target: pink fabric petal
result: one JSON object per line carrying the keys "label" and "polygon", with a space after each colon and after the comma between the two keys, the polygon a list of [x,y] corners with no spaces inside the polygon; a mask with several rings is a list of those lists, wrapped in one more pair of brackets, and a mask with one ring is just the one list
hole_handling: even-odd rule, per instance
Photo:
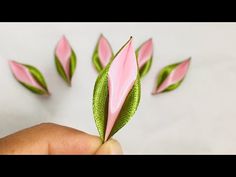
{"label": "pink fabric petal", "polygon": [[108,74],[108,84],[109,94],[108,113],[108,117],[105,135],[105,141],[106,141],[114,125],[120,111],[128,94],[132,88],[137,77],[137,73],[138,71],[135,53],[132,42],[132,38],[125,46],[119,53],[113,61],[110,67]]}
{"label": "pink fabric petal", "polygon": [[70,59],[72,52],[71,46],[70,45],[66,37],[65,38],[64,34],[58,43],[56,49],[56,55],[58,58],[63,67],[66,74],[69,80],[69,75],[70,71],[69,73],[70,65]]}
{"label": "pink fabric petal", "polygon": [[150,39],[146,41],[140,48],[138,54],[138,63],[140,69],[152,56],[153,52],[153,44],[152,39]]}
{"label": "pink fabric petal", "polygon": [[163,91],[171,85],[176,83],[182,80],[185,76],[188,70],[190,63],[190,58],[184,61],[175,68],[169,75],[156,91],[156,93],[159,93]]}
{"label": "pink fabric petal", "polygon": [[12,72],[18,81],[22,82],[29,85],[33,86],[39,89],[43,89],[35,80],[29,71],[28,68],[21,64],[14,61],[9,61],[9,64]]}
{"label": "pink fabric petal", "polygon": [[98,53],[100,60],[101,63],[104,68],[109,62],[112,56],[112,50],[110,45],[106,38],[102,35],[101,36],[99,39],[98,46]]}

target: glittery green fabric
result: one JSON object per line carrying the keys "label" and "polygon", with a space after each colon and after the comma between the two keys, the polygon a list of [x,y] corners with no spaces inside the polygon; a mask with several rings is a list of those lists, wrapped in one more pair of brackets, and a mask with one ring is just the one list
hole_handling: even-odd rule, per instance
{"label": "glittery green fabric", "polygon": [[[100,136],[103,142],[104,140],[107,120],[108,110],[108,102],[109,98],[108,87],[108,72],[111,64],[110,62],[100,74],[97,79],[95,84],[93,96],[93,112],[96,125]],[[128,122],[134,114],[138,106],[140,100],[141,94],[141,90],[140,79],[139,75],[138,75],[133,87],[129,93],[118,116],[117,121],[116,121],[114,126],[109,137],[110,138]]]}

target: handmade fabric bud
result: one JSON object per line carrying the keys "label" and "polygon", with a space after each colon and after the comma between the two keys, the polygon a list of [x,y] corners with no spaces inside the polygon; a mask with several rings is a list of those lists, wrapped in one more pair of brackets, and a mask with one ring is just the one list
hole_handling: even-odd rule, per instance
{"label": "handmade fabric bud", "polygon": [[76,68],[76,63],[77,63],[76,59],[76,55],[65,36],[62,36],[56,47],[55,54],[55,62],[57,70],[60,76],[67,82],[70,87],[71,85],[71,81]]}
{"label": "handmade fabric bud", "polygon": [[9,61],[10,68],[14,76],[18,82],[31,91],[37,94],[44,95],[49,95],[49,91],[48,90],[47,85],[43,76],[40,71],[36,68],[32,66],[24,64],[19,63],[15,61]]}
{"label": "handmade fabric bud", "polygon": [[113,52],[111,46],[106,38],[101,34],[98,40],[97,44],[93,53],[92,61],[93,61],[94,66],[98,72],[101,72],[106,66],[109,63],[113,56]]}
{"label": "handmade fabric bud", "polygon": [[136,50],[136,54],[138,62],[140,76],[141,78],[145,76],[148,72],[150,69],[152,64],[153,52],[153,44],[152,39],[150,39],[145,42]]}
{"label": "handmade fabric bud", "polygon": [[180,86],[186,75],[189,67],[191,58],[188,59],[181,62],[169,65],[163,68],[160,72],[157,79],[157,86],[153,93],[152,93],[153,95],[165,92],[171,91],[175,89]]}
{"label": "handmade fabric bud", "polygon": [[128,122],[134,114],[138,106],[140,100],[141,90],[140,81],[137,62],[132,42],[132,36],[129,41],[125,44],[115,56],[113,60],[109,62],[107,66],[102,71],[99,75],[96,81],[94,89],[93,98],[93,111],[96,125],[99,132],[101,138],[103,142],[108,140],[110,138]]}

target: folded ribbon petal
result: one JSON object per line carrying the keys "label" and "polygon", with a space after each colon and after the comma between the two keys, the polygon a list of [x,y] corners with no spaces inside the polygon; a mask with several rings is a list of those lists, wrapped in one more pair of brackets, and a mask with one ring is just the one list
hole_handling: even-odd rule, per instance
{"label": "folded ribbon petal", "polygon": [[27,88],[36,93],[41,94],[49,94],[46,83],[43,76],[42,75],[39,70],[32,66],[19,63],[15,61],[9,61],[9,63],[11,70],[17,81],[18,81]]}
{"label": "folded ribbon petal", "polygon": [[[153,94],[157,94],[162,92],[169,91],[176,89],[178,87],[185,77],[186,74],[189,68],[191,58],[187,59],[182,62],[166,66],[167,67],[164,67],[160,73],[158,78],[159,82],[157,87]],[[161,78],[164,77],[166,78]]]}
{"label": "folded ribbon petal", "polygon": [[153,50],[153,44],[152,39],[147,40],[145,43],[144,42],[141,46],[138,51],[138,58],[137,56],[138,60],[139,68],[141,68],[148,60],[152,58]]}
{"label": "folded ribbon petal", "polygon": [[132,88],[137,77],[137,69],[138,71],[135,53],[132,42],[132,38],[118,54],[111,65],[108,74],[109,102],[108,113],[107,128],[106,126],[105,140],[107,139],[122,107],[125,100],[125,99]]}
{"label": "folded ribbon petal", "polygon": [[94,89],[93,102],[93,111],[96,125],[98,129],[100,136],[103,141],[106,141],[110,138],[128,122],[134,114],[138,106],[140,99],[141,91],[139,74],[137,61],[131,38],[119,51],[115,56],[113,60],[102,70],[97,79],[95,85]]}
{"label": "folded ribbon petal", "polygon": [[93,53],[92,61],[93,61],[94,66],[98,72],[101,72],[111,60],[113,57],[113,52],[111,46],[106,38],[101,34],[98,40],[97,44]]}
{"label": "folded ribbon petal", "polygon": [[152,39],[150,39],[145,42],[136,50],[136,54],[138,62],[139,68],[140,77],[144,77],[148,72],[150,69],[152,63],[153,51],[153,44]]}
{"label": "folded ribbon petal", "polygon": [[110,45],[106,38],[102,35],[101,35],[99,40],[98,47],[98,52],[100,60],[101,63],[104,68],[109,62],[112,56],[112,50]]}
{"label": "folded ribbon petal", "polygon": [[69,85],[71,84],[71,80],[76,67],[76,56],[67,39],[64,35],[63,35],[56,47],[55,53],[55,57],[57,70],[61,76]]}

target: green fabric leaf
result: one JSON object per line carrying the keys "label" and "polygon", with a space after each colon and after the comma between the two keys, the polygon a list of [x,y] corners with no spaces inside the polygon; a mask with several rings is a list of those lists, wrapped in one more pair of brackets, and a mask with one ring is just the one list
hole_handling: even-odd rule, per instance
{"label": "green fabric leaf", "polygon": [[20,81],[17,81],[29,90],[34,93],[41,95],[48,95],[49,93],[43,90],[37,88],[33,86],[27,84]]}
{"label": "green fabric leaf", "polygon": [[[94,66],[98,73],[99,73],[104,69],[100,61],[101,61],[99,57],[98,48],[99,40],[101,36],[100,36],[98,40],[93,53],[92,60]],[[112,53],[112,48],[111,50],[112,54],[111,59],[112,60],[114,56],[113,51]]]}
{"label": "green fabric leaf", "polygon": [[150,58],[139,70],[141,80],[147,73],[148,73],[151,67],[152,63],[152,58]]}
{"label": "green fabric leaf", "polygon": [[93,64],[95,68],[98,72],[99,74],[103,69],[103,68],[100,62],[98,51],[98,44],[97,44],[93,53],[92,60]]}
{"label": "green fabric leaf", "polygon": [[[108,73],[110,66],[110,62],[106,68],[101,72],[96,81],[94,89],[93,100],[93,112],[96,125],[101,139],[104,141],[107,120],[108,108],[108,102],[109,98],[108,87]],[[141,94],[141,90],[140,79],[139,75],[138,75],[134,85],[127,97],[123,105],[116,122],[113,128],[109,137],[110,138],[128,122],[134,114],[138,106],[140,100]]]}
{"label": "green fabric leaf", "polygon": [[163,82],[173,70],[177,67],[179,63],[174,63],[176,64],[172,64],[165,67],[160,71],[157,79],[157,84],[158,86],[162,84]]}
{"label": "green fabric leaf", "polygon": [[[157,84],[156,91],[153,92],[153,94],[168,92],[174,90],[179,87],[184,79],[189,67],[191,58],[184,60],[184,61],[169,65],[165,67],[160,71],[158,76],[157,79]],[[175,80],[174,78],[177,76],[177,77]],[[174,72],[173,74],[171,73]],[[172,77],[169,77],[170,76]]]}
{"label": "green fabric leaf", "polygon": [[125,126],[132,117],[136,111],[140,101],[141,95],[141,88],[140,79],[139,75],[138,75],[136,80],[132,89],[129,93],[120,112],[117,120],[113,128],[109,137],[110,138],[118,131],[124,126]]}
{"label": "green fabric leaf", "polygon": [[42,86],[48,93],[48,90],[46,82],[43,76],[39,70],[33,66],[25,64],[23,65],[28,68],[29,71],[33,77],[37,82],[40,86]]}
{"label": "green fabric leaf", "polygon": [[55,56],[55,62],[57,71],[59,74],[63,79],[65,81],[70,85],[70,81],[69,81],[63,68],[62,65],[56,55]]}
{"label": "green fabric leaf", "polygon": [[103,141],[105,134],[106,123],[107,121],[108,107],[108,73],[110,65],[110,63],[99,75],[97,79],[94,87],[93,98],[93,112],[96,126],[98,130],[100,136]]}
{"label": "green fabric leaf", "polygon": [[77,62],[76,57],[76,55],[74,51],[72,49],[72,54],[70,60],[70,78],[71,80],[75,71]]}

